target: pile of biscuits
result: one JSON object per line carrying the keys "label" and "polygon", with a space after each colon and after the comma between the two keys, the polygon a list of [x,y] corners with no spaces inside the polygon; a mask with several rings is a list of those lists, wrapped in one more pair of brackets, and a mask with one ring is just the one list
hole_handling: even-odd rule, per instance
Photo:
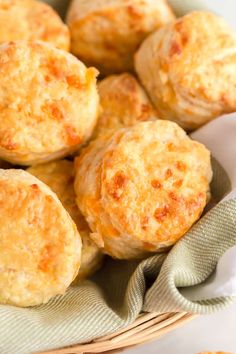
{"label": "pile of biscuits", "polygon": [[0,156],[1,160],[0,185],[0,303],[26,307],[48,302],[52,297],[64,293],[69,286],[89,277],[101,266],[104,255],[126,260],[139,259],[167,250],[177,242],[200,217],[210,197],[210,184],[212,177],[210,153],[203,145],[191,139],[187,133],[224,113],[236,111],[236,36],[223,20],[208,12],[193,12],[177,20],[166,0],[73,0],[69,8],[65,25],[52,8],[44,3],[36,0],[0,0]]}

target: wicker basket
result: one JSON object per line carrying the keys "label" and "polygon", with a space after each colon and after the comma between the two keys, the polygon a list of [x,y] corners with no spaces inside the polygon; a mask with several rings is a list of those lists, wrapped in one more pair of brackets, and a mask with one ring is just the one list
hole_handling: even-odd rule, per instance
{"label": "wicker basket", "polygon": [[186,323],[197,316],[186,313],[172,313],[158,314],[152,313],[150,314],[141,314],[137,320],[131,325],[116,332],[111,335],[105,336],[91,342],[77,345],[66,348],[37,353],[40,354],[83,354],[102,353],[107,354],[116,353],[147,342],[153,341]]}

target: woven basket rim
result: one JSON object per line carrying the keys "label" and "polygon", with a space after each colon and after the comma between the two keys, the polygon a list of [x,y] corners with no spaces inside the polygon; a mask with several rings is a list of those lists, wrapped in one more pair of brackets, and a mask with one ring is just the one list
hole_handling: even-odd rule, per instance
{"label": "woven basket rim", "polygon": [[179,313],[165,313],[161,314],[153,313],[142,313],[134,323],[109,335],[101,337],[88,343],[85,343],[63,348],[40,352],[36,354],[75,354],[110,353],[118,352],[142,344],[155,340],[177,328],[198,316],[184,312]]}

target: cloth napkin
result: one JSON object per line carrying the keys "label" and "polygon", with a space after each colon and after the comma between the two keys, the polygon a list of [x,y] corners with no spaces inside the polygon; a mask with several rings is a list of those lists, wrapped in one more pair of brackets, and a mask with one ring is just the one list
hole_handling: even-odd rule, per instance
{"label": "cloth napkin", "polygon": [[[209,211],[202,218],[177,244],[168,255],[160,254],[140,262],[133,262],[117,261],[107,258],[103,267],[93,278],[69,289],[64,297],[58,296],[45,305],[26,309],[0,305],[0,354],[28,354],[33,352],[66,346],[91,340],[100,336],[111,333],[132,323],[141,311],[154,312],[160,312],[184,311],[201,314],[211,313],[225,307],[235,299],[236,291],[236,246],[236,146],[235,142],[236,130],[236,114],[215,120],[193,134],[193,138],[202,142],[211,150],[214,157],[213,161],[214,177],[212,184],[212,192],[216,206]],[[194,9],[204,8],[199,1],[183,1],[174,0],[169,1],[179,15]],[[52,0],[53,6],[63,5],[65,10],[65,3],[61,0]]]}

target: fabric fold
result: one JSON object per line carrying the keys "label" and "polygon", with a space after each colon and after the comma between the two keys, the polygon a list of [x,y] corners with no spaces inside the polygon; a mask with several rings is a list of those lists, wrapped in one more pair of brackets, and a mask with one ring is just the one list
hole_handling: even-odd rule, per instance
{"label": "fabric fold", "polygon": [[200,314],[208,314],[221,309],[236,299],[236,292],[230,296],[222,296],[214,297],[214,291],[210,291],[207,299],[201,299],[201,293],[198,294],[197,300],[193,301],[187,297],[192,295],[183,289],[189,287],[194,294],[194,286],[201,283],[204,288],[204,283],[216,268],[218,262],[227,250],[236,245],[236,200],[230,200],[219,204],[206,214],[171,251],[168,255],[165,261],[158,277],[154,284],[148,292],[145,299],[144,310],[152,312],[162,312],[183,311]]}

